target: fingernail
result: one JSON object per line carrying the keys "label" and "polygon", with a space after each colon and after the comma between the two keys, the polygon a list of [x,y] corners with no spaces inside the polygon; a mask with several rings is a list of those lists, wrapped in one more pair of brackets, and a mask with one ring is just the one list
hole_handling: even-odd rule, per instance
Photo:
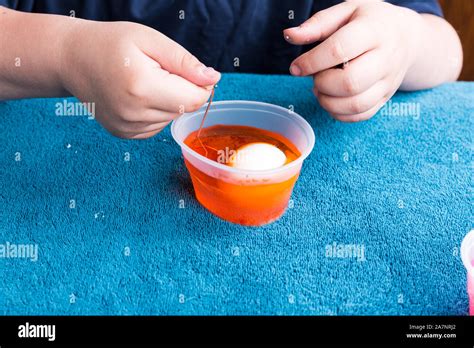
{"label": "fingernail", "polygon": [[204,75],[209,78],[214,79],[219,77],[220,75],[221,74],[214,69],[215,68],[209,67],[204,67],[202,71],[203,75]]}
{"label": "fingernail", "polygon": [[293,64],[290,68],[290,73],[294,76],[300,76],[301,74],[301,70],[298,66],[294,65]]}

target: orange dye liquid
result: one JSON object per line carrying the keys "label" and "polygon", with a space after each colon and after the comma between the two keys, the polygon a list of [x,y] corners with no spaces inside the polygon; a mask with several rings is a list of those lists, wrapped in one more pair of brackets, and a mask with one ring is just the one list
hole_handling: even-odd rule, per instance
{"label": "orange dye liquid", "polygon": [[[242,225],[259,226],[275,221],[285,212],[295,183],[299,174],[283,182],[266,184],[245,184],[239,185],[227,182],[210,176],[202,172],[186,161],[186,165],[191,175],[196,196],[200,203],[214,214],[228,221]],[[224,164],[228,164],[229,157],[241,147],[251,143],[267,143],[275,146],[285,153],[289,164],[301,156],[297,148],[286,138],[278,134],[257,128],[242,126],[232,126],[216,125],[191,133],[185,141],[186,145],[198,153],[213,161]]]}

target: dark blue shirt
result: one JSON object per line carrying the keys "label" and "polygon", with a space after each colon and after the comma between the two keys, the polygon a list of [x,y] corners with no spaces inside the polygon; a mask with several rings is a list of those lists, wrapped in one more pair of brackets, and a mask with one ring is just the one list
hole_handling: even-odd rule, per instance
{"label": "dark blue shirt", "polygon": [[[283,38],[282,31],[286,28],[299,25],[317,11],[342,2],[337,0],[156,0],[0,0],[0,5],[23,11],[68,15],[73,11],[76,17],[94,20],[107,21],[125,20],[141,23],[156,29],[178,42],[195,55],[208,66],[212,66],[223,72],[286,73],[292,60],[310,48],[290,45]],[[427,13],[441,16],[442,12],[436,0],[389,0],[394,4],[410,8],[420,13]]]}

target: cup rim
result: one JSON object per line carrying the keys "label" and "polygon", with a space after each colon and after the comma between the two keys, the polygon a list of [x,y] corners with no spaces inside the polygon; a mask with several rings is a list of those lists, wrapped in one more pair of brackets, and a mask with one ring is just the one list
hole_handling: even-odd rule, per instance
{"label": "cup rim", "polygon": [[191,155],[203,162],[213,167],[234,174],[247,175],[274,175],[284,172],[301,165],[308,157],[314,149],[315,141],[315,136],[314,131],[308,122],[300,115],[293,111],[289,114],[289,110],[280,106],[273,104],[261,102],[241,100],[229,101],[223,101],[213,102],[211,107],[210,114],[212,111],[212,106],[227,105],[237,106],[242,104],[248,106],[268,106],[280,111],[281,111],[299,121],[307,130],[308,145],[304,152],[294,161],[281,167],[269,170],[262,171],[258,170],[246,170],[235,168],[213,161],[202,155],[196,152],[184,143],[184,141],[179,140],[176,134],[176,129],[184,117],[192,117],[206,109],[209,103],[207,103],[196,112],[185,114],[172,122],[171,129],[172,135],[175,141],[180,147]]}

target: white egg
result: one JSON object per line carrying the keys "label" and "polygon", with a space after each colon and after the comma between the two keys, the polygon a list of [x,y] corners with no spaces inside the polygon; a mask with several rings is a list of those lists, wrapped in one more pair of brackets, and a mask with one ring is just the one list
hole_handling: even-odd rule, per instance
{"label": "white egg", "polygon": [[275,169],[284,166],[287,160],[286,155],[279,149],[275,146],[267,143],[251,143],[239,148],[236,153],[230,161],[230,165],[235,168],[246,170],[262,171]]}

